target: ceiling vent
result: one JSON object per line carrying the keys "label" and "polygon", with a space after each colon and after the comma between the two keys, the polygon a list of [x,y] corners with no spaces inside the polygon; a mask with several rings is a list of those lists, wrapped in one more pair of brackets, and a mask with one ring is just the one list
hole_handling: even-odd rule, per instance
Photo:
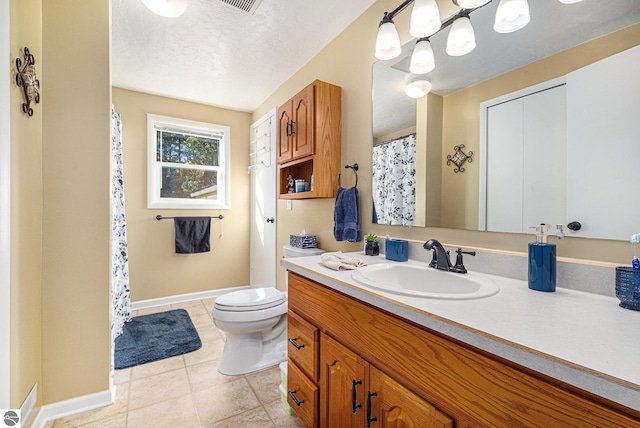
{"label": "ceiling vent", "polygon": [[253,15],[263,0],[218,0],[223,3],[240,10],[248,14]]}

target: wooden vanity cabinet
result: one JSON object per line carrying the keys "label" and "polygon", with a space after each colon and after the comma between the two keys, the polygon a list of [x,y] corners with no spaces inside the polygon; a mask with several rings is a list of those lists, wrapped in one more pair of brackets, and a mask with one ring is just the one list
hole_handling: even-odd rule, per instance
{"label": "wooden vanity cabinet", "polygon": [[[289,402],[300,417],[316,414],[312,422],[302,419],[307,427],[555,427],[640,427],[640,413],[460,342],[326,287],[305,277],[289,271],[289,318],[298,318],[317,329],[319,340],[314,352],[319,356],[319,378],[313,380],[306,375],[306,381],[319,390],[312,413]],[[289,345],[289,364],[297,369],[297,364],[302,364]]]}
{"label": "wooden vanity cabinet", "polygon": [[[278,108],[279,135],[278,142],[278,190],[280,199],[299,199],[329,197],[335,197],[338,185],[338,175],[340,171],[341,143],[341,88],[328,83],[316,80]],[[288,176],[307,181],[310,186],[312,175],[314,180],[314,189],[305,192],[288,193]]]}

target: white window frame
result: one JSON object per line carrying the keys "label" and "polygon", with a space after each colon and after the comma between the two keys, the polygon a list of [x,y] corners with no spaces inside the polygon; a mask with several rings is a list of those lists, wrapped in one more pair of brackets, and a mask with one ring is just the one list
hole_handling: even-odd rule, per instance
{"label": "white window frame", "polygon": [[[147,208],[152,209],[230,209],[230,127],[226,126],[151,114],[147,114],[147,199]],[[156,160],[156,131],[160,128],[166,128],[180,132],[201,134],[222,135],[219,150],[218,198],[215,200],[203,199],[168,198],[159,196],[162,184],[161,175],[162,163]]]}

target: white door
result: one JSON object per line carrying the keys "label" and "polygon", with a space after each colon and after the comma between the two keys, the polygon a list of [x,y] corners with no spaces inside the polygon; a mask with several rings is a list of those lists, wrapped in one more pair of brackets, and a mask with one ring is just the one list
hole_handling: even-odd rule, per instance
{"label": "white door", "polygon": [[276,285],[276,187],[277,181],[276,146],[277,140],[276,117],[276,108],[250,126],[250,161],[249,172],[251,176],[251,194],[250,265],[250,280],[252,288]]}
{"label": "white door", "polygon": [[566,176],[565,172],[566,156],[566,114],[565,85],[559,85],[544,89],[537,88],[530,94],[515,93],[511,100],[502,99],[486,108],[486,146],[480,149],[485,154],[486,175],[486,223],[479,229],[498,232],[530,233],[529,227],[543,223],[548,225],[565,224]]}
{"label": "white door", "polygon": [[[640,45],[592,64],[567,75],[568,129],[568,162],[567,221],[580,221],[582,229],[571,234],[582,237],[623,240],[628,240],[630,235],[640,231],[640,201],[637,197],[636,187],[640,181],[640,169],[637,165],[640,129],[640,81],[637,76],[640,62]],[[626,209],[620,209],[621,201],[625,201]]]}

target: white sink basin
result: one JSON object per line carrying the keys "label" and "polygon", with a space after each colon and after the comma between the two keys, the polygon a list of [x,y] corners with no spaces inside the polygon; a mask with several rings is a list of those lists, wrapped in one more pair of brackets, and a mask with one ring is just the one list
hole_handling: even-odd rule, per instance
{"label": "white sink basin", "polygon": [[390,263],[385,263],[361,267],[352,272],[351,276],[357,282],[365,286],[371,287],[392,293],[418,297],[438,299],[474,299],[486,297],[496,294],[500,287],[488,278],[473,272],[462,274],[442,271],[427,267]]}

